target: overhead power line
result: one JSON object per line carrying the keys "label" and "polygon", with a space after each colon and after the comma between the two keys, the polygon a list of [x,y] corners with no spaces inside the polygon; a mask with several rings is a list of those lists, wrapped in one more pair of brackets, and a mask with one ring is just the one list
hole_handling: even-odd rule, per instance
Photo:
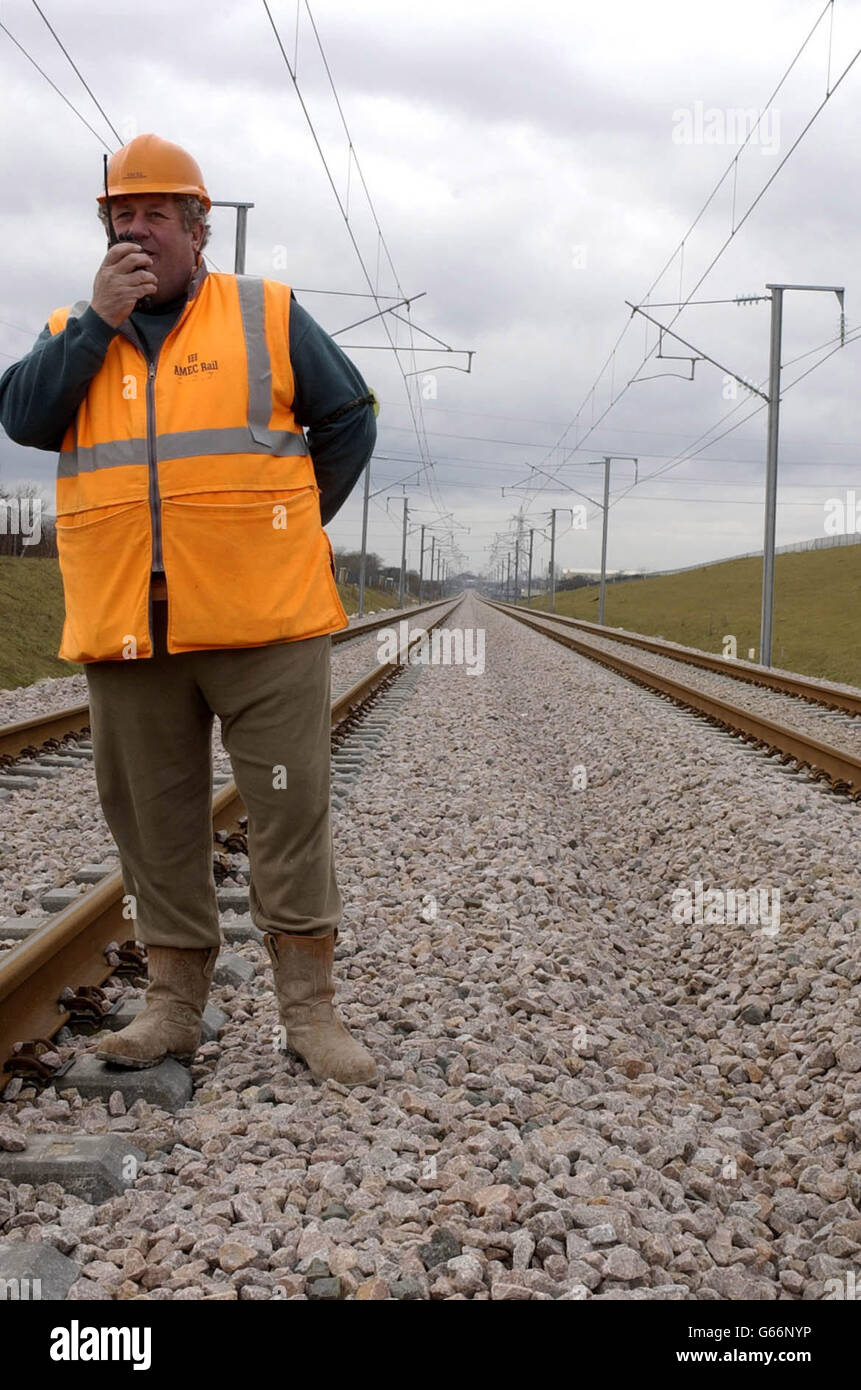
{"label": "overhead power line", "polygon": [[[752,213],[858,59],[861,49],[857,50],[834,83],[830,82],[830,44],[829,40],[828,82],[825,96],[816,108],[798,136],[739,220],[735,220],[734,199],[731,231],[685,298],[677,301],[680,305],[669,326],[676,321]],[[681,239],[639,302],[646,303],[677,257],[683,270],[685,244],[731,172],[737,171],[738,160],[756,132],[762,119],[762,113]],[[564,447],[567,436],[576,426],[584,409],[595,394],[608,368],[614,369],[617,352],[633,321],[633,314],[626,323],[572,420],[542,461],[549,461],[556,450]],[[580,447],[594,432],[637,379],[638,374],[655,353],[658,347],[654,345],[645,354],[631,377],[614,395],[612,374],[609,403],[592,423],[584,435],[580,436],[575,447]],[[828,0],[761,111],[767,110],[781,89],[827,13],[833,5],[833,0]],[[531,505],[538,493],[549,490],[546,483],[538,486],[526,505]],[[551,476],[557,478],[560,469],[566,465],[566,457]]]}
{"label": "overhead power line", "polygon": [[[781,399],[796,385],[820,366],[844,345],[837,345],[781,389]],[[683,456],[674,459],[649,473],[639,480],[641,485],[689,460],[694,455],[689,451],[684,451]],[[765,409],[767,405],[763,403],[757,405],[748,415],[724,432],[702,446],[696,453],[702,452]],[[615,505],[630,493],[634,489],[632,484],[619,493],[610,503],[611,507]],[[845,338],[845,347],[861,339],[861,330]],[[747,402],[742,400],[724,419]]]}
{"label": "overhead power line", "polygon": [[11,328],[33,338],[37,337],[37,331],[25,328],[25,327],[0,319],[0,324],[6,327]]}
{"label": "overhead power line", "polygon": [[32,0],[33,6],[44,22],[95,105],[110,128],[120,146],[124,143],[121,137],[80,71],[60,38],[40,7],[36,0]]}
{"label": "overhead power line", "polygon": [[[400,351],[415,352],[414,343],[407,349],[399,349],[383,311],[379,294],[351,225],[348,202],[342,199],[298,82],[295,62],[291,65],[267,0],[262,0],[265,11],[316,147],[369,291],[381,313],[380,321],[402,377],[422,465],[422,471],[426,472],[430,496],[441,513],[447,511],[438,487],[434,498],[433,464],[427,440],[420,401],[416,404],[410,389],[409,380],[399,356]],[[317,27],[307,0],[305,7],[332,92],[348,144],[348,178],[354,164],[377,232],[378,262],[381,248],[384,253],[401,298],[407,298],[398,276],[375,209],[354,145]],[[298,47],[298,9],[296,44]]]}
{"label": "overhead power line", "polygon": [[111,147],[86,119],[72,102],[65,95],[5,25],[0,21],[0,27],[15,45],[87,128],[99,141],[109,153],[112,153]]}

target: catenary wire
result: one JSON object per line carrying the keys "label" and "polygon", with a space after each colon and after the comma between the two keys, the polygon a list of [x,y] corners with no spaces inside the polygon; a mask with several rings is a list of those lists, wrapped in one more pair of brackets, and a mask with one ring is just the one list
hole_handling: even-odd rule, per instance
{"label": "catenary wire", "polygon": [[[267,0],[261,0],[307,123],[366,282],[378,309],[382,312],[375,286],[352,228],[348,214],[340,195],[308,109],[299,86],[295,70],[291,66]],[[428,471],[428,486],[431,497],[441,514],[446,509],[441,498],[434,498],[431,475],[433,465],[426,439],[419,421],[406,374],[398,356],[398,349],[386,319],[382,315],[381,323],[402,376],[424,470]],[[315,35],[333,90],[334,84],[310,8],[306,5]],[[354,160],[355,151],[336,91],[335,97]],[[395,280],[402,298],[406,297],[395,273]],[[376,221],[376,214],[371,203],[372,213]]]}
{"label": "catenary wire", "polygon": [[36,0],[31,0],[33,6],[44,22],[71,66],[120,145],[124,142],[107,114],[83,76],[60,38],[40,7]]}
{"label": "catenary wire", "polygon": [[0,20],[0,27],[28,60],[74,113],[110,154],[111,148],[104,139],[66,96],[4,24]]}
{"label": "catenary wire", "polygon": [[[828,91],[786,154],[753,200],[740,220],[734,224],[730,233],[695,284],[668,326],[676,322],[685,307],[710,273],[751,214],[855,63],[861,54],[861,50],[857,50],[833,86]],[[649,297],[664,275],[713,200],[740,154],[751,139],[761,120],[761,115],[743,143],[740,151],[736,154],[679,243],[643,297],[642,302],[648,302]],[[587,403],[595,391],[633,320],[633,313],[616,341],[590,389],[584,397],[576,414],[556,443],[548,452],[548,459],[557,448],[561,448],[567,435],[575,425]],[[581,445],[595,431],[637,378],[639,372],[657,350],[654,345],[645,355],[632,376],[579,441]],[[829,1],[823,9],[766,103],[764,109],[772,102],[810,41],[830,5]],[[531,505],[537,493],[549,490],[541,484],[526,505]]]}

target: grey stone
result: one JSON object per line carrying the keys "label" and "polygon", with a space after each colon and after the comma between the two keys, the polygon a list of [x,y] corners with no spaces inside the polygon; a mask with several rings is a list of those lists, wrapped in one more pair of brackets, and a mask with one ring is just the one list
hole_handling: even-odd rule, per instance
{"label": "grey stone", "polygon": [[422,1300],[424,1296],[421,1284],[416,1278],[409,1277],[401,1280],[395,1280],[389,1286],[390,1295],[393,1299],[407,1301]]}
{"label": "grey stone", "polygon": [[821,1280],[842,1276],[845,1271],[843,1262],[836,1257],[826,1254],[816,1254],[808,1260],[808,1268],[811,1275],[814,1279]]}
{"label": "grey stone", "polygon": [[512,1248],[512,1269],[517,1270],[524,1270],[529,1268],[530,1262],[535,1250],[535,1240],[528,1230],[519,1230],[513,1239]]}
{"label": "grey stone", "polygon": [[253,941],[259,944],[264,944],[264,934],[253,922],[249,914],[232,921],[221,923],[221,933],[224,941],[230,943],[242,943],[248,941]]}
{"label": "grey stone", "polygon": [[755,1025],[760,1024],[766,1020],[768,1016],[768,1011],[758,1004],[751,1003],[741,1010],[739,1017],[744,1022]]}
{"label": "grey stone", "polygon": [[[349,1220],[351,1214],[347,1208],[341,1203],[334,1203],[326,1207],[321,1214],[321,1219],[325,1221],[333,1219],[338,1219]],[[257,1098],[259,1101],[259,1093]]]}
{"label": "grey stone", "polygon": [[630,1280],[642,1278],[649,1273],[649,1267],[637,1252],[629,1247],[620,1245],[611,1250],[606,1259],[603,1270],[605,1277],[623,1280]]}
{"label": "grey stone", "polygon": [[50,1244],[26,1241],[0,1245],[0,1301],[64,1301],[72,1284],[78,1279],[80,1271],[75,1263]]}
{"label": "grey stone", "polygon": [[429,1242],[418,1247],[417,1254],[428,1271],[440,1263],[447,1263],[450,1259],[458,1257],[462,1252],[461,1242],[445,1227],[436,1227],[433,1232]]}
{"label": "grey stone", "polygon": [[[92,1203],[104,1201],[123,1192],[135,1180],[138,1166],[145,1161],[145,1153],[127,1140],[115,1135],[96,1135],[74,1134],[67,1137],[56,1134],[35,1134],[27,1137],[26,1150],[15,1153],[0,1153],[0,1176],[16,1184],[27,1183],[36,1186],[55,1181],[66,1191]],[[134,1169],[133,1176],[124,1176],[129,1169]]]}
{"label": "grey stone", "polygon": [[169,1112],[178,1109],[190,1099],[193,1093],[193,1084],[189,1070],[171,1057],[154,1067],[143,1069],[128,1069],[109,1065],[96,1058],[94,1054],[88,1053],[78,1058],[63,1078],[63,1088],[76,1088],[83,1098],[99,1098],[107,1101],[114,1091],[120,1091],[128,1107],[138,1099],[142,1099]]}
{"label": "grey stone", "polygon": [[834,1067],[836,1060],[834,1052],[829,1043],[823,1043],[814,1050],[807,1060],[807,1070],[828,1070]]}
{"label": "grey stone", "polygon": [[341,1279],[337,1275],[310,1280],[308,1284],[308,1300],[337,1300],[341,1298]]}
{"label": "grey stone", "polygon": [[842,1070],[854,1073],[861,1071],[861,1046],[851,1041],[837,1049],[836,1058]]}
{"label": "grey stone", "polygon": [[22,1152],[26,1147],[26,1137],[20,1132],[9,1127],[4,1126],[0,1126],[0,1151],[11,1152]]}
{"label": "grey stone", "polygon": [[40,917],[25,915],[20,917],[0,923],[0,939],[19,940],[26,940],[36,928],[44,925],[48,919],[44,916]]}
{"label": "grey stone", "polygon": [[617,1242],[617,1237],[614,1227],[609,1223],[602,1223],[587,1229],[585,1233],[587,1239],[593,1246],[613,1244]]}
{"label": "grey stone", "polygon": [[720,1298],[735,1301],[750,1300],[754,1301],[773,1300],[777,1298],[777,1287],[772,1283],[763,1279],[756,1279],[749,1276],[743,1266],[737,1264],[726,1268],[710,1270],[706,1276],[707,1282],[703,1287],[707,1287],[714,1291]]}
{"label": "grey stone", "polygon": [[84,865],[73,874],[74,883],[85,883],[94,884],[118,870],[115,862],[104,862],[106,863]]}
{"label": "grey stone", "polygon": [[237,987],[248,983],[253,977],[255,973],[255,966],[236,953],[228,950],[222,949],[218,958],[213,978],[215,984]]}
{"label": "grey stone", "polygon": [[67,1296],[68,1301],[105,1301],[105,1288],[93,1280],[82,1276],[72,1286]]}
{"label": "grey stone", "polygon": [[[573,1227],[586,1232],[595,1226],[607,1224],[607,1219],[608,1210],[606,1206],[590,1204],[576,1204],[565,1210],[565,1219],[569,1228]],[[605,1220],[601,1221],[602,1216]]]}
{"label": "grey stone", "polygon": [[39,902],[44,911],[54,913],[62,911],[80,901],[82,894],[77,887],[61,887],[52,889],[40,897]]}

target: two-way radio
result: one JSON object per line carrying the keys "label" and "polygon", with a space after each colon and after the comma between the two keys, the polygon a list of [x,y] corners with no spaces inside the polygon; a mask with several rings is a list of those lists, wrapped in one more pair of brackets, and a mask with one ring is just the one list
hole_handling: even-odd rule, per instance
{"label": "two-way radio", "polygon": [[[107,221],[109,234],[109,244],[112,246],[118,243],[128,243],[139,245],[134,236],[129,233],[116,234],[111,211],[111,202],[108,190],[108,157],[106,153],[103,157],[104,165],[103,170]],[[153,295],[147,294],[138,298],[135,309],[145,311],[151,308],[153,301]]]}

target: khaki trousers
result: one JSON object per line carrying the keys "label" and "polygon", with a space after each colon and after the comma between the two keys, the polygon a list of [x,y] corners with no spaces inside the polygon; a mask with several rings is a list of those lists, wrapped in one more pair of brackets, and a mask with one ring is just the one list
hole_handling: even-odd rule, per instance
{"label": "khaki trousers", "polygon": [[201,949],[221,943],[213,869],[211,736],[214,713],[221,719],[223,741],[248,815],[248,846],[251,869],[250,908],[253,921],[262,931],[324,934],[339,923],[342,904],[335,876],[330,815],[330,638],[326,636],[253,648],[217,649],[169,655],[165,648],[167,601],[153,602],[155,655],[148,659],[87,663],[95,773],[102,809],[119,851],[125,888],[136,904],[135,937],[147,945]]}

